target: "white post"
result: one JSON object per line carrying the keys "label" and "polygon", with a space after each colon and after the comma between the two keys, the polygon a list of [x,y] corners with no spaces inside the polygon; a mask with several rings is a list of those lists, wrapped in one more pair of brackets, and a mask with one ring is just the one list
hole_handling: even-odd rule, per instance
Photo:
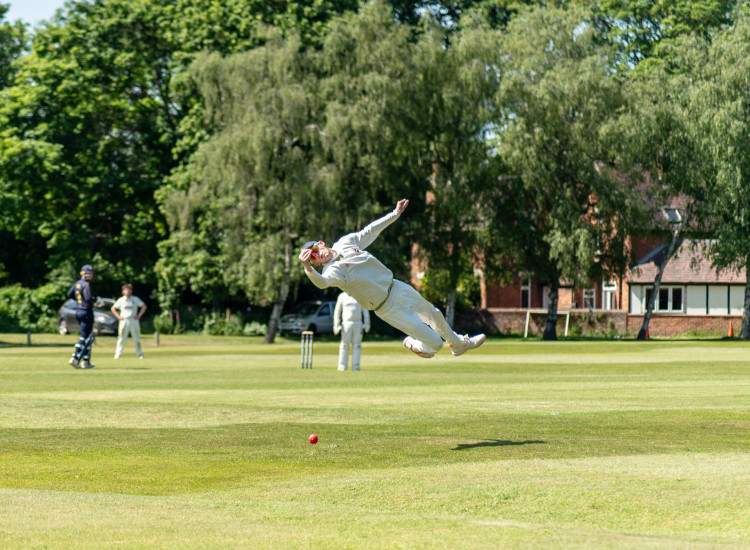
{"label": "white post", "polygon": [[526,316],[525,327],[524,338],[527,338],[529,326],[530,316],[531,311],[529,310],[527,310]]}
{"label": "white post", "polygon": [[570,316],[570,312],[566,312],[566,319],[565,326],[564,335],[566,338],[568,334],[569,320]]}

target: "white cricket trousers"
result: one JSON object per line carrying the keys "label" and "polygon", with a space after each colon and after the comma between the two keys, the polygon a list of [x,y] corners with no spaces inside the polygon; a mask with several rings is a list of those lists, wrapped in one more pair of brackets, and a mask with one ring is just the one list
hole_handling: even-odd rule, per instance
{"label": "white cricket trousers", "polygon": [[436,353],[442,349],[444,341],[456,346],[464,344],[464,338],[453,331],[447,323],[441,311],[426,300],[412,286],[395,279],[390,296],[380,309],[375,312],[380,318],[414,339],[414,350],[426,353]]}
{"label": "white cricket trousers", "polygon": [[338,370],[342,371],[347,370],[348,364],[349,349],[351,348],[352,362],[352,370],[356,371],[360,370],[360,361],[362,348],[363,330],[363,323],[360,321],[343,321],[341,331],[341,340],[339,354]]}
{"label": "white cricket trousers", "polygon": [[140,339],[140,324],[138,320],[134,318],[122,320],[120,319],[118,329],[118,338],[116,346],[115,358],[119,358],[123,351],[128,335],[131,335],[133,339],[136,353],[139,358],[143,356]]}

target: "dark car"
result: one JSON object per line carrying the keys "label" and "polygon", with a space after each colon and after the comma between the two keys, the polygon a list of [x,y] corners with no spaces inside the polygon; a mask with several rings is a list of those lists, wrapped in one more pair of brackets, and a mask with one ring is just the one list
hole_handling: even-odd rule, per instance
{"label": "dark car", "polygon": [[[94,333],[99,334],[117,334],[119,320],[111,313],[111,308],[115,301],[107,298],[99,298],[94,307]],[[72,298],[66,301],[58,312],[57,328],[61,335],[79,331],[79,325],[75,313],[76,302]]]}
{"label": "dark car", "polygon": [[317,334],[333,334],[333,315],[335,307],[335,302],[331,301],[308,301],[297,304],[290,313],[282,316],[280,320],[279,330],[281,334],[299,334],[303,331],[311,331]]}

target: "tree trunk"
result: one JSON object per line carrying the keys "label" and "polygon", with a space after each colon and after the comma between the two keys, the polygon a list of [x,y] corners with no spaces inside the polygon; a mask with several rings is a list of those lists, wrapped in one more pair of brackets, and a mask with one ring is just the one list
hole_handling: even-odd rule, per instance
{"label": "tree trunk", "polygon": [[677,231],[670,241],[667,251],[658,267],[654,282],[653,290],[647,304],[647,307],[641,327],[637,336],[637,340],[645,340],[651,318],[653,313],[655,302],[658,296],[660,284],[665,267],[674,254],[674,250],[676,247]]}
{"label": "tree trunk", "polygon": [[742,322],[742,326],[740,331],[739,338],[745,340],[750,339],[750,258],[746,263],[746,284],[745,291],[744,310]]}
{"label": "tree trunk", "polygon": [[446,309],[445,316],[447,324],[452,328],[454,326],[457,295],[457,288],[460,272],[460,246],[458,243],[459,239],[458,235],[453,234],[451,250],[449,276],[449,288],[446,303]]}
{"label": "tree trunk", "polygon": [[658,267],[654,282],[653,290],[647,304],[647,307],[641,327],[637,336],[637,340],[645,340],[656,299],[658,295],[660,284],[664,270],[673,253],[673,249],[675,244],[675,236],[673,235],[667,250],[662,260]]}
{"label": "tree trunk", "polygon": [[448,293],[446,305],[446,312],[445,316],[447,324],[452,328],[454,324],[457,294],[456,286],[452,286]]}
{"label": "tree trunk", "polygon": [[555,281],[551,284],[548,296],[549,301],[545,326],[543,334],[543,340],[557,340],[556,330],[557,320],[557,313],[559,293],[559,281]]}
{"label": "tree trunk", "polygon": [[656,299],[657,299],[661,280],[667,264],[672,258],[677,248],[677,244],[681,239],[682,234],[690,213],[690,206],[685,211],[684,216],[682,220],[674,231],[670,240],[666,253],[658,267],[651,296],[648,302],[642,325],[637,336],[637,340],[645,340]]}
{"label": "tree trunk", "polygon": [[292,246],[291,240],[288,240],[285,246],[284,257],[284,267],[277,298],[275,302],[269,319],[267,331],[263,343],[268,344],[274,343],[281,315],[288,296],[291,284]]}

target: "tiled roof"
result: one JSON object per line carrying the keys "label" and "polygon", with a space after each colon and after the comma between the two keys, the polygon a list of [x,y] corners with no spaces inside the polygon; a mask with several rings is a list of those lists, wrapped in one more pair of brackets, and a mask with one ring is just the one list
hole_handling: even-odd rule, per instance
{"label": "tiled roof", "polygon": [[[694,283],[699,284],[746,284],[746,274],[744,269],[739,272],[728,270],[719,272],[713,267],[710,259],[705,256],[709,244],[705,241],[693,241],[685,240],[680,245],[676,254],[668,263],[663,273],[661,283],[666,284]],[[642,258],[634,268],[630,270],[627,279],[629,283],[653,283],[657,270],[668,245],[661,245]]]}

